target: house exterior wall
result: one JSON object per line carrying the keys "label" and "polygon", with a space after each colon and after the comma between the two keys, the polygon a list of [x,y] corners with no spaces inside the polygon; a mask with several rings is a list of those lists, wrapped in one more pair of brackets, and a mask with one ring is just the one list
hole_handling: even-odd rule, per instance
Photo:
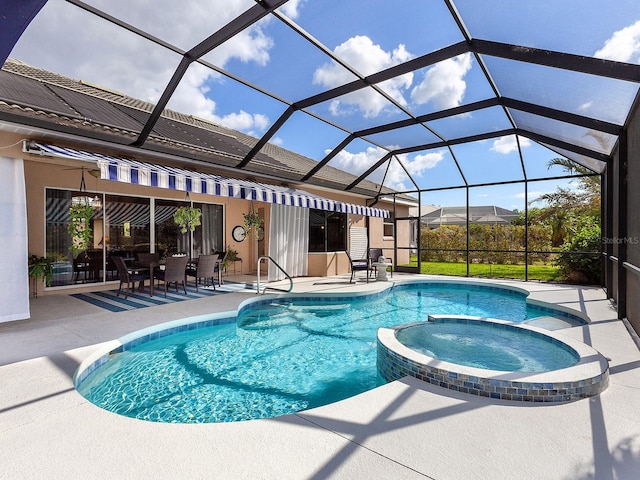
{"label": "house exterior wall", "polygon": [[[82,175],[81,167],[87,163],[66,159],[23,153],[21,137],[7,132],[0,132],[0,145],[12,145],[3,151],[4,156],[24,159],[24,167],[27,196],[28,248],[30,254],[45,256],[45,192],[47,188],[78,190]],[[254,201],[254,208],[261,212],[265,221],[265,240],[259,245],[260,250],[256,253],[255,240],[248,238],[241,242],[235,242],[230,234],[234,226],[243,224],[243,213],[248,213],[251,203],[245,200],[233,199],[203,194],[190,193],[191,200],[198,203],[207,203],[223,205],[225,213],[225,245],[237,251],[239,257],[243,259],[242,267],[244,273],[256,272],[257,256],[268,252],[269,204]],[[181,201],[185,199],[185,192],[166,189],[143,187],[119,182],[97,179],[85,171],[86,190],[91,193],[102,193],[144,197],[151,197]],[[349,273],[349,263],[345,254],[340,252],[325,254],[309,254],[309,276],[323,276]],[[305,185],[305,190],[325,197],[352,203],[359,203],[358,198],[348,194],[337,194]],[[375,238],[382,238],[382,228],[383,220],[379,218],[370,218],[370,227]],[[366,226],[366,218],[358,215],[349,215],[348,224]],[[68,293],[72,290],[91,288],[99,288],[100,284],[81,287],[65,287],[63,292]],[[44,289],[44,285],[38,285],[38,291],[44,294],[58,292],[59,288]],[[393,238],[383,240],[386,248],[393,249]],[[393,205],[378,205],[385,209]]]}
{"label": "house exterior wall", "polygon": [[[372,219],[370,223],[370,246],[374,248],[382,248],[384,256],[390,259],[394,260],[394,265],[410,264],[410,251],[406,249],[399,249],[394,254],[394,248],[396,244],[399,246],[407,246],[410,244],[411,230],[408,222],[398,222],[395,227],[393,236],[384,236],[384,220],[380,218]],[[409,206],[396,204],[396,217],[403,218],[409,215]],[[388,208],[391,212],[393,207],[391,205]]]}
{"label": "house exterior wall", "polygon": [[310,253],[308,256],[308,275],[312,277],[317,276],[329,276],[349,273],[349,263],[346,254],[342,252],[329,252],[327,253]]}
{"label": "house exterior wall", "polygon": [[[367,218],[359,215],[349,215],[347,228],[349,232],[352,227],[368,227],[370,247],[377,248],[383,248],[383,253],[389,258],[394,259],[394,248],[396,239],[399,245],[409,244],[410,230],[407,223],[403,223],[394,233],[394,236],[384,236],[384,220],[380,218],[370,217],[367,223]],[[309,255],[308,276],[326,276],[350,273],[350,266],[347,255],[342,252],[330,252],[326,253],[313,253]],[[399,250],[396,264],[409,263],[409,250]],[[395,216],[408,216],[409,206],[396,205],[397,211]],[[332,195],[331,198],[353,203],[353,198],[348,196]],[[380,204],[375,206],[392,210],[393,204]],[[326,192],[315,191],[320,196]],[[311,192],[313,188],[304,188]],[[350,241],[347,240],[347,247]]]}

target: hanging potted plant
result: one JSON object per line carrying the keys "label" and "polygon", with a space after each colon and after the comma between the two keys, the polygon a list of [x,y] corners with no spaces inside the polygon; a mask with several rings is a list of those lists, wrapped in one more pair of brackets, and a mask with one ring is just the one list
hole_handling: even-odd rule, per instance
{"label": "hanging potted plant", "polygon": [[71,237],[71,242],[70,249],[74,255],[80,252],[88,249],[92,238],[92,231],[90,222],[94,212],[93,208],[89,203],[80,202],[72,204],[69,210],[71,221],[68,227],[68,231]]}
{"label": "hanging potted plant", "polygon": [[189,232],[188,243],[189,241],[189,250],[188,255],[191,260],[192,252],[192,234],[195,230],[197,226],[201,225],[201,217],[202,213],[200,209],[189,206],[185,206],[183,207],[179,207],[174,214],[174,221],[180,228],[182,234]]}
{"label": "hanging potted plant", "polygon": [[177,209],[173,217],[175,222],[180,228],[181,233],[193,232],[197,226],[201,225],[201,217],[202,213],[200,209],[194,207],[186,206]]}
{"label": "hanging potted plant", "polygon": [[259,232],[262,225],[262,220],[256,211],[251,208],[249,212],[243,214],[244,220],[244,227],[247,235],[253,234],[257,239]]}

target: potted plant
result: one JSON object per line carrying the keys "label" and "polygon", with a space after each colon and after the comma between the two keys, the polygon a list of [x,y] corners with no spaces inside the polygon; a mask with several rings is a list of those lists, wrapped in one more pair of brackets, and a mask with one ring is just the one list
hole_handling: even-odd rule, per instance
{"label": "potted plant", "polygon": [[244,227],[247,235],[253,234],[257,239],[262,224],[262,220],[258,214],[255,210],[251,209],[248,213],[243,213],[244,221]]}
{"label": "potted plant", "polygon": [[189,235],[188,239],[189,243],[189,248],[188,255],[191,260],[192,249],[191,246],[192,238],[192,234],[195,230],[197,226],[201,225],[201,217],[202,213],[200,209],[189,206],[185,206],[183,207],[179,207],[174,214],[174,221],[180,228],[181,233],[184,234],[189,230]]}
{"label": "potted plant", "polygon": [[193,232],[197,226],[201,225],[201,217],[202,213],[200,209],[194,207],[186,206],[184,207],[179,207],[174,214],[174,221],[180,228],[181,233],[187,233],[187,231]]}
{"label": "potted plant", "polygon": [[225,271],[227,268],[229,263],[232,262],[236,261],[238,257],[238,253],[236,250],[232,249],[230,245],[228,245],[226,253],[223,259],[222,267]]}
{"label": "potted plant", "polygon": [[49,286],[53,277],[53,264],[52,260],[42,256],[32,254],[29,256],[28,269],[29,276],[34,279],[34,297],[37,297],[37,285],[40,280],[44,281],[45,286]]}
{"label": "potted plant", "polygon": [[71,243],[70,250],[75,254],[82,251],[87,250],[92,239],[92,231],[90,222],[94,212],[93,208],[89,203],[72,203],[69,212],[71,217],[71,221],[68,227],[68,230],[71,237]]}

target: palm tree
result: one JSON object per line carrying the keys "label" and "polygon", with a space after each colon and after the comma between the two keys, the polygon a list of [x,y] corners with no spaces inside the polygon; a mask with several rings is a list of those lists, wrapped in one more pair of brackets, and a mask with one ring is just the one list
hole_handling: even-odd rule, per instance
{"label": "palm tree", "polygon": [[552,242],[555,247],[564,243],[567,236],[570,236],[579,225],[576,225],[576,219],[585,215],[592,219],[599,218],[600,212],[601,185],[599,176],[589,169],[571,160],[564,158],[553,158],[547,164],[548,169],[554,166],[560,166],[568,175],[586,175],[578,178],[578,188],[557,187],[556,191],[542,195],[530,203],[542,201],[547,205],[541,212],[536,220],[549,223],[553,228]]}
{"label": "palm tree", "polygon": [[588,211],[597,207],[598,213],[600,207],[601,185],[600,176],[595,174],[589,169],[571,160],[564,158],[553,158],[547,164],[548,169],[554,166],[560,166],[568,175],[585,175],[582,177],[578,178],[579,188],[575,190],[559,187],[557,191],[553,193],[542,195],[540,199],[547,200],[552,204],[564,201],[567,206],[580,207],[586,207]]}

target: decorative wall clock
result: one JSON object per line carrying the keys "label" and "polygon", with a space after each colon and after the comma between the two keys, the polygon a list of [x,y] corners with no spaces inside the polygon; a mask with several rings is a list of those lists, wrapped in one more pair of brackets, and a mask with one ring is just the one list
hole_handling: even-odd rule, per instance
{"label": "decorative wall clock", "polygon": [[234,227],[232,231],[232,236],[235,242],[241,242],[245,239],[246,235],[246,232],[243,226],[237,225],[239,226]]}

